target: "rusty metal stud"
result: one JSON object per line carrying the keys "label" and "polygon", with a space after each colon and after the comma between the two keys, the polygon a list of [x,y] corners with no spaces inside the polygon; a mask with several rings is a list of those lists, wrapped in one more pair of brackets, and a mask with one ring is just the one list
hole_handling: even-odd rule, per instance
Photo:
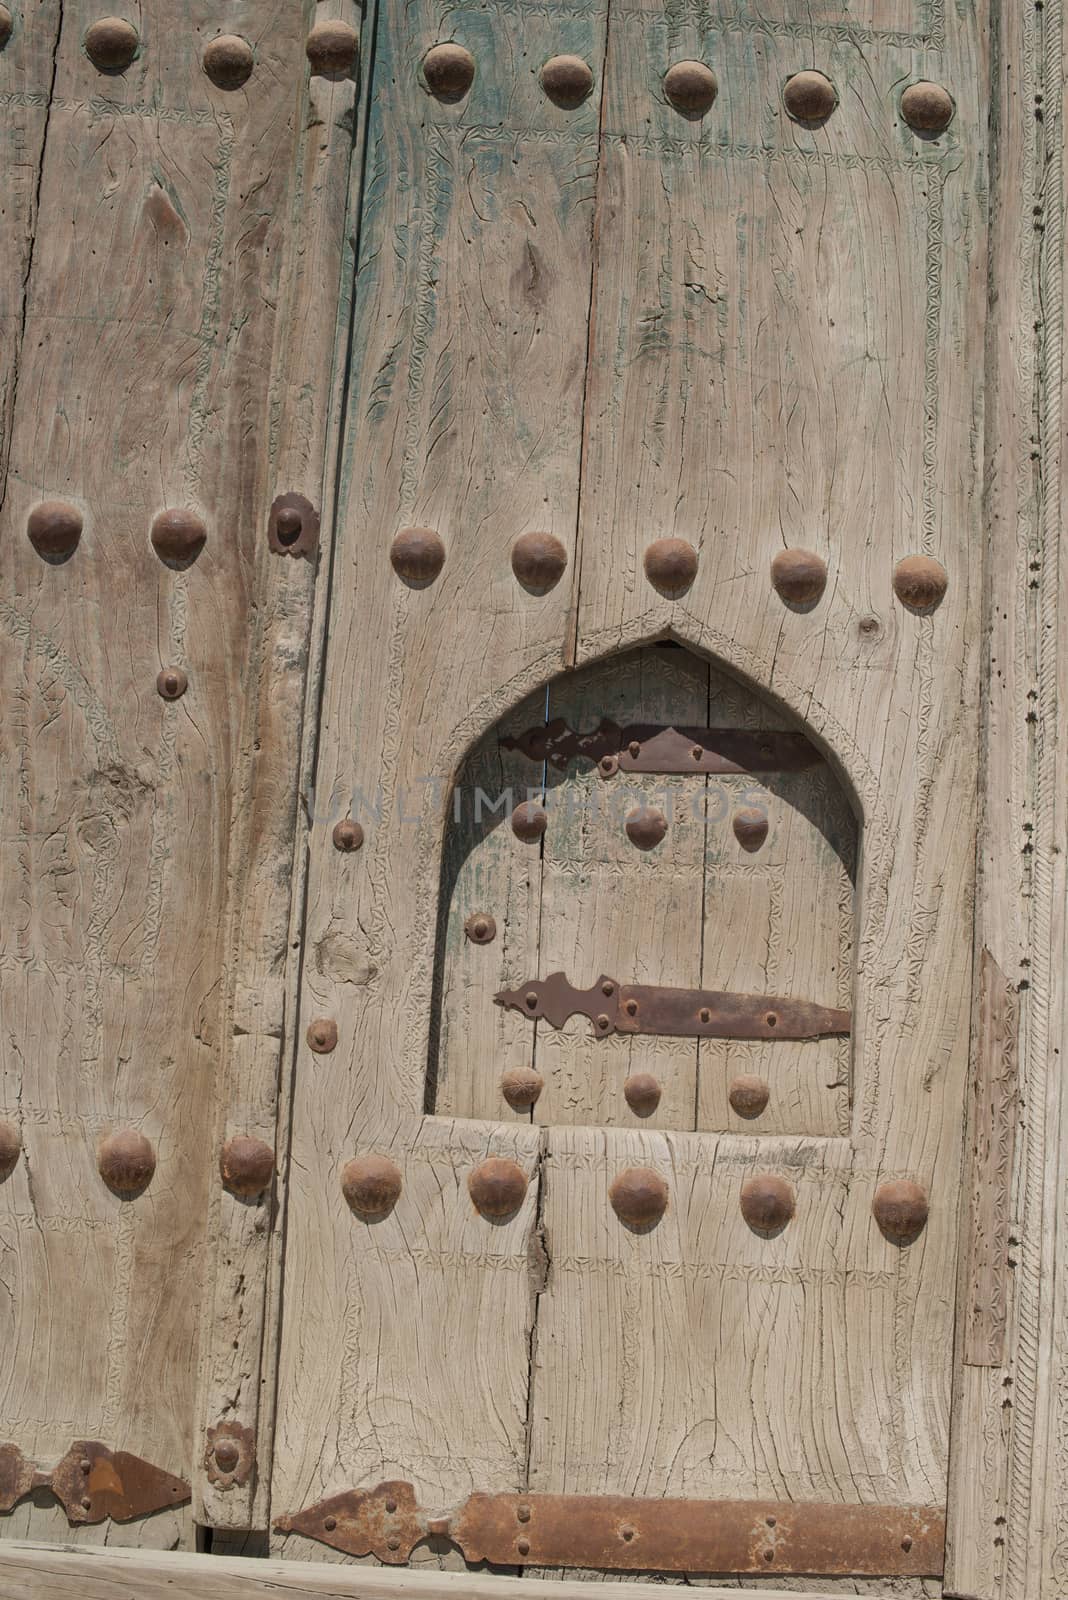
{"label": "rusty metal stud", "polygon": [[635,1115],[644,1117],[654,1114],[659,1104],[662,1092],[660,1083],[653,1075],[645,1073],[637,1073],[629,1076],[624,1083],[623,1092],[627,1105]]}
{"label": "rusty metal stud", "polygon": [[275,1169],[275,1158],[273,1148],[261,1139],[245,1135],[235,1135],[225,1142],[220,1157],[220,1174],[224,1185],[232,1194],[245,1198],[259,1197],[271,1185]]}
{"label": "rusty metal stud", "polygon": [[588,64],[576,55],[558,55],[547,60],[541,68],[540,79],[544,92],[553,103],[563,108],[574,109],[588,97],[593,85],[593,73]]}
{"label": "rusty metal stud", "polygon": [[937,560],[924,556],[912,556],[902,559],[896,566],[893,579],[894,590],[900,602],[912,611],[925,612],[935,609],[943,599],[948,585],[948,577],[945,569]]}
{"label": "rusty metal stud", "polygon": [[496,935],[496,926],[495,919],[487,913],[474,913],[467,918],[464,925],[464,931],[468,940],[477,944],[487,944],[493,941]]}
{"label": "rusty metal stud", "polygon": [[900,105],[902,117],[911,129],[918,132],[933,134],[941,133],[947,128],[955,113],[955,102],[947,90],[942,86],[926,80],[921,80],[907,87],[902,94]]}
{"label": "rusty metal stud", "polygon": [[360,849],[364,842],[364,831],[361,825],[353,819],[345,818],[337,823],[332,832],[332,841],[335,849],[344,852],[351,852]]}
{"label": "rusty metal stud", "polygon": [[698,564],[697,552],[687,541],[677,538],[662,538],[652,542],[646,549],[644,555],[644,568],[648,581],[661,593],[669,597],[681,595],[691,586],[696,576]]}
{"label": "rusty metal stud", "polygon": [[107,1135],[100,1143],[98,1149],[98,1171],[111,1192],[123,1197],[137,1196],[146,1189],[155,1171],[156,1159],[152,1145],[144,1135],[135,1129],[124,1128]]}
{"label": "rusty metal stud", "polygon": [[424,77],[428,88],[439,99],[453,101],[463,98],[469,92],[475,73],[475,61],[470,51],[454,42],[435,45],[424,56],[422,64]]}
{"label": "rusty metal stud", "polygon": [[824,122],[834,110],[837,104],[837,94],[832,83],[824,74],[814,70],[807,70],[795,74],[788,80],[783,89],[783,100],[788,113],[798,122],[813,125]]}
{"label": "rusty metal stud", "polygon": [[753,1230],[765,1234],[777,1233],[791,1220],[795,1210],[795,1197],[793,1187],[783,1178],[773,1175],[762,1174],[747,1179],[741,1186],[740,1203],[743,1218]]}
{"label": "rusty metal stud", "polygon": [[390,557],[395,572],[406,582],[413,585],[425,585],[433,581],[441,571],[445,558],[445,546],[439,535],[433,530],[426,528],[409,528],[399,531],[392,543]]}
{"label": "rusty metal stud", "polygon": [[320,524],[319,515],[310,501],[300,493],[288,492],[277,496],[271,506],[268,521],[268,545],[275,554],[287,554],[295,558],[307,556],[317,548]]}
{"label": "rusty metal stud", "polygon": [[468,1189],[472,1202],[481,1215],[492,1220],[501,1220],[511,1216],[518,1210],[525,1196],[528,1182],[526,1174],[513,1160],[491,1156],[468,1174]]}
{"label": "rusty metal stud", "polygon": [[663,86],[666,98],[675,109],[691,116],[701,116],[710,109],[718,94],[718,83],[715,73],[705,63],[692,60],[676,62],[669,67],[663,79]]}
{"label": "rusty metal stud", "polygon": [[31,543],[38,554],[48,561],[57,562],[70,558],[77,546],[83,529],[83,518],[77,508],[66,502],[55,500],[40,503],[30,511],[27,521],[27,532]]}
{"label": "rusty metal stud", "polygon": [[728,1098],[731,1107],[737,1115],[747,1118],[754,1118],[762,1114],[768,1104],[770,1092],[768,1082],[756,1076],[743,1074],[735,1077],[729,1085]]}
{"label": "rusty metal stud", "polygon": [[598,762],[598,771],[600,776],[605,779],[610,778],[616,775],[619,769],[619,764],[618,757],[611,755],[603,755]]}
{"label": "rusty metal stud", "polygon": [[138,32],[130,22],[120,17],[110,16],[94,22],[87,30],[83,41],[86,53],[93,65],[103,72],[120,72],[130,65],[136,56],[140,42]]}
{"label": "rusty metal stud", "polygon": [[306,54],[313,72],[320,75],[346,74],[353,70],[357,57],[359,42],[357,32],[348,24],[339,20],[318,22],[309,32],[306,42]]}
{"label": "rusty metal stud", "polygon": [[251,75],[254,64],[253,50],[247,40],[237,35],[225,34],[212,39],[205,48],[202,58],[203,69],[211,81],[219,88],[231,90],[241,87]]}
{"label": "rusty metal stud", "polygon": [[13,24],[12,14],[6,6],[0,5],[0,50],[6,45],[11,35]]}
{"label": "rusty metal stud", "polygon": [[754,853],[760,849],[767,837],[769,825],[767,815],[757,807],[744,807],[737,810],[732,818],[732,828],[739,845],[748,852]]}
{"label": "rusty metal stud", "polygon": [[668,1185],[662,1176],[650,1168],[636,1167],[625,1169],[614,1178],[609,1189],[609,1198],[612,1208],[623,1223],[632,1228],[639,1229],[651,1227],[658,1223],[666,1211],[669,1197]]}
{"label": "rusty metal stud", "polygon": [[817,601],[825,590],[827,575],[826,562],[817,554],[804,548],[789,548],[778,552],[771,562],[771,576],[773,585],[780,597],[789,604],[804,605]]}
{"label": "rusty metal stud", "polygon": [[506,1072],[501,1076],[501,1094],[511,1108],[515,1110],[524,1110],[536,1103],[544,1087],[544,1078],[530,1067],[519,1067]]}
{"label": "rusty metal stud", "polygon": [[344,1197],[351,1210],[366,1219],[383,1218],[392,1210],[400,1196],[403,1184],[401,1172],[392,1160],[383,1156],[371,1155],[352,1159],[342,1169],[341,1186]]}
{"label": "rusty metal stud", "polygon": [[511,564],[514,575],[523,587],[536,594],[544,594],[553,588],[566,570],[568,559],[566,547],[556,536],[548,532],[534,531],[521,535],[512,546]]}
{"label": "rusty metal stud", "polygon": [[173,667],[163,669],[157,674],[156,683],[157,691],[162,698],[173,701],[183,697],[188,687],[188,677],[183,669]]}
{"label": "rusty metal stud", "polygon": [[0,1120],[0,1181],[4,1180],[10,1175],[17,1163],[22,1149],[21,1135],[17,1127],[9,1121]]}
{"label": "rusty metal stud", "polygon": [[336,1022],[332,1019],[319,1018],[313,1020],[309,1025],[306,1036],[310,1048],[317,1053],[330,1053],[335,1049],[338,1042],[338,1030]]}
{"label": "rusty metal stud", "polygon": [[516,806],[511,816],[511,826],[517,838],[526,843],[532,843],[540,840],[546,830],[548,818],[546,810],[535,801],[525,801]]}
{"label": "rusty metal stud", "polygon": [[217,1466],[224,1473],[231,1472],[240,1459],[240,1448],[236,1440],[230,1439],[222,1439],[215,1445],[214,1455]]}
{"label": "rusty metal stud", "polygon": [[184,565],[196,559],[203,548],[207,537],[207,529],[202,519],[193,511],[186,509],[168,509],[157,514],[153,521],[151,531],[151,542],[160,559],[170,564]]}
{"label": "rusty metal stud", "polygon": [[899,1244],[911,1243],[920,1235],[927,1221],[929,1209],[927,1195],[921,1186],[910,1180],[895,1180],[881,1184],[876,1190],[872,1205],[872,1211],[879,1228],[888,1239]]}
{"label": "rusty metal stud", "polygon": [[625,819],[625,830],[630,841],[638,848],[644,851],[651,850],[660,844],[666,835],[668,826],[667,819],[662,810],[656,807],[641,805],[630,812]]}
{"label": "rusty metal stud", "polygon": [[225,1420],[207,1429],[204,1457],[204,1465],[207,1477],[215,1487],[225,1491],[248,1482],[251,1476],[255,1460],[255,1435],[251,1428],[234,1420]]}

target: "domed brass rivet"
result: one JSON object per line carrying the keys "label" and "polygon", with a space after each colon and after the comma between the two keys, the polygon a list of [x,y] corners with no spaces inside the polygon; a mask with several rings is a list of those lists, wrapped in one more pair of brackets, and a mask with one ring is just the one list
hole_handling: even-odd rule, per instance
{"label": "domed brass rivet", "polygon": [[766,1081],[756,1076],[748,1075],[739,1075],[732,1080],[729,1086],[728,1095],[730,1106],[737,1115],[748,1118],[754,1118],[762,1114],[768,1104],[770,1091]]}
{"label": "domed brass rivet", "polygon": [[648,1167],[627,1168],[614,1178],[609,1189],[609,1199],[613,1209],[621,1221],[635,1229],[648,1228],[658,1223],[666,1212],[669,1196],[668,1184],[660,1174]]}
{"label": "domed brass rivet", "polygon": [[703,62],[687,60],[675,63],[668,68],[663,80],[665,96],[675,109],[692,116],[701,116],[710,109],[718,94],[718,83],[715,73]]}
{"label": "domed brass rivet", "polygon": [[207,529],[199,515],[189,509],[168,509],[161,512],[154,518],[151,529],[151,542],[160,559],[173,566],[186,566],[199,556],[207,539]]}
{"label": "domed brass rivet", "polygon": [[126,1128],[111,1133],[101,1141],[98,1150],[98,1171],[111,1192],[123,1197],[137,1196],[146,1189],[155,1171],[156,1160],[152,1145],[146,1137],[137,1130]]}
{"label": "domed brass rivet", "polygon": [[573,109],[588,97],[593,85],[593,74],[588,64],[576,55],[557,55],[545,62],[540,73],[540,80],[544,91],[549,99],[562,108]]}
{"label": "domed brass rivet", "polygon": [[80,510],[67,502],[53,500],[40,503],[30,511],[27,521],[27,534],[35,550],[43,559],[56,564],[69,558],[78,545],[83,528],[83,520]]}
{"label": "domed brass rivet", "polygon": [[772,1175],[758,1175],[746,1180],[741,1186],[740,1203],[743,1218],[754,1231],[769,1234],[777,1232],[789,1222],[795,1212],[795,1198],[792,1186],[780,1177]]}
{"label": "domed brass rivet", "polygon": [[338,1041],[338,1030],[336,1022],[332,1019],[319,1018],[312,1021],[308,1027],[306,1037],[310,1048],[316,1053],[330,1053],[336,1048]]}
{"label": "domed brass rivet", "polygon": [[364,842],[364,831],[361,825],[352,819],[347,818],[337,822],[332,831],[332,841],[336,850],[343,852],[351,852],[360,849]]}
{"label": "domed brass rivet", "polygon": [[511,826],[516,837],[526,843],[536,842],[545,834],[548,819],[546,810],[535,801],[525,801],[516,806],[511,816]]}
{"label": "domed brass rivet", "polygon": [[517,1110],[527,1109],[536,1103],[544,1088],[544,1078],[530,1067],[522,1067],[507,1071],[501,1077],[501,1092],[508,1105]]}
{"label": "domed brass rivet", "polygon": [[638,848],[644,851],[651,850],[661,843],[666,835],[668,827],[667,819],[663,811],[658,808],[642,805],[630,812],[625,819],[625,831],[631,842]]}
{"label": "domed brass rivet", "polygon": [[467,939],[473,943],[480,944],[488,944],[494,940],[496,933],[496,926],[495,919],[487,913],[479,912],[470,915],[465,921],[464,929]]}
{"label": "domed brass rivet", "polygon": [[156,683],[157,691],[162,698],[173,701],[182,697],[188,688],[188,677],[184,670],[172,667],[163,669],[157,674]]}
{"label": "domed brass rivet", "polygon": [[934,134],[943,132],[952,120],[955,112],[955,101],[944,87],[929,81],[923,80],[906,87],[902,95],[900,105],[903,119],[912,130],[923,133]]}
{"label": "domed brass rivet", "polygon": [[128,20],[113,16],[95,21],[86,31],[83,42],[87,54],[93,65],[103,72],[120,72],[130,65],[137,55],[140,34]]}
{"label": "domed brass rivet", "polygon": [[357,32],[348,24],[339,20],[318,22],[309,32],[306,42],[306,54],[313,72],[320,75],[348,74],[356,63],[359,42]]}
{"label": "domed brass rivet", "polygon": [[739,845],[748,852],[754,853],[761,848],[767,837],[769,825],[767,815],[756,807],[745,807],[738,810],[732,818],[732,828]]}
{"label": "domed brass rivet", "polygon": [[455,101],[464,97],[470,89],[475,73],[475,62],[471,52],[461,45],[451,42],[434,46],[425,55],[422,62],[423,74],[428,88],[437,98],[448,101]]}
{"label": "domed brass rivet", "polygon": [[413,585],[424,585],[430,583],[439,575],[445,560],[445,546],[439,535],[433,530],[426,528],[410,528],[399,531],[392,543],[390,557],[395,572],[405,581]]}
{"label": "domed brass rivet", "polygon": [[872,1211],[879,1228],[888,1239],[899,1244],[911,1243],[918,1237],[927,1222],[929,1210],[927,1196],[923,1188],[911,1180],[893,1180],[880,1185],[873,1196]]}
{"label": "domed brass rivet", "polygon": [[662,538],[651,543],[644,553],[644,568],[648,581],[661,593],[669,597],[681,595],[691,586],[696,576],[698,565],[697,551],[687,541],[677,538]]}
{"label": "domed brass rivet", "polygon": [[798,122],[814,125],[824,122],[834,110],[837,104],[837,95],[833,85],[825,75],[815,70],[798,72],[788,80],[783,90],[783,100],[789,114]]}
{"label": "domed brass rivet", "polygon": [[241,87],[251,75],[254,64],[253,50],[248,41],[238,35],[227,34],[218,36],[209,42],[203,53],[202,64],[205,72],[211,81],[219,88],[231,90]]}
{"label": "domed brass rivet", "polygon": [[223,1184],[232,1193],[247,1199],[261,1195],[271,1185],[275,1168],[274,1150],[263,1140],[245,1135],[235,1135],[224,1143],[220,1158],[220,1173]]}
{"label": "domed brass rivet", "polygon": [[653,1114],[659,1105],[662,1092],[660,1083],[653,1075],[645,1073],[638,1073],[628,1076],[623,1087],[624,1097],[629,1108],[635,1115],[646,1117]]}
{"label": "domed brass rivet", "polygon": [[898,599],[909,609],[919,612],[933,611],[941,602],[948,586],[948,577],[945,569],[937,560],[924,556],[909,556],[900,561],[894,571],[893,586]]}
{"label": "domed brass rivet", "polygon": [[6,45],[11,35],[13,27],[13,19],[12,14],[6,6],[0,5],[0,50]]}
{"label": "domed brass rivet", "polygon": [[521,535],[512,546],[511,563],[514,575],[524,588],[536,594],[546,594],[557,584],[567,567],[568,558],[565,546],[555,535],[547,532],[532,531]]}
{"label": "domed brass rivet", "polygon": [[779,551],[771,562],[771,576],[774,588],[783,600],[793,605],[806,605],[816,601],[824,594],[827,578],[827,565],[817,553],[801,548],[792,548]]}
{"label": "domed brass rivet", "polygon": [[492,1156],[472,1170],[468,1177],[468,1190],[473,1203],[481,1215],[493,1220],[501,1220],[514,1214],[522,1203],[526,1193],[528,1180],[522,1169],[512,1160]]}
{"label": "domed brass rivet", "polygon": [[342,1191],[347,1203],[353,1211],[365,1218],[383,1217],[393,1209],[402,1191],[402,1176],[396,1164],[387,1157],[371,1155],[350,1160],[342,1169],[341,1180]]}
{"label": "domed brass rivet", "polygon": [[18,1161],[22,1148],[21,1134],[16,1126],[9,1121],[3,1120],[0,1124],[0,1182],[10,1176]]}

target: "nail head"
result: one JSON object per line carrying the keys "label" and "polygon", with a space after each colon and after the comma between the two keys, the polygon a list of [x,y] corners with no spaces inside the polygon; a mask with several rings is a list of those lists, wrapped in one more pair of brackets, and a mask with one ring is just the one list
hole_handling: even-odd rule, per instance
{"label": "nail head", "polygon": [[511,816],[511,826],[516,837],[527,844],[540,840],[546,831],[548,818],[545,808],[533,801],[525,801],[516,806]]}
{"label": "nail head", "polygon": [[749,1178],[742,1184],[740,1198],[741,1211],[745,1220],[754,1231],[770,1234],[778,1231],[790,1221],[795,1212],[795,1197],[793,1187],[784,1179],[774,1175],[763,1174]]}
{"label": "nail head", "polygon": [[432,47],[423,58],[423,73],[427,86],[436,97],[447,100],[457,100],[466,95],[472,84],[475,72],[475,61],[470,51],[455,42],[447,42]]}
{"label": "nail head", "polygon": [[623,1087],[624,1098],[631,1111],[636,1115],[644,1117],[654,1114],[660,1102],[662,1093],[660,1082],[649,1073],[634,1073],[627,1078]]}
{"label": "nail head", "polygon": [[151,531],[151,542],[158,556],[166,562],[185,564],[192,561],[201,553],[207,538],[207,529],[202,519],[194,512],[188,509],[171,508],[160,512],[153,520]]}
{"label": "nail head", "polygon": [[313,72],[321,75],[346,73],[352,71],[357,58],[359,41],[356,31],[348,24],[339,20],[316,23],[306,38],[306,54]]}
{"label": "nail head", "polygon": [[816,553],[800,547],[780,550],[771,561],[771,575],[773,586],[781,598],[788,603],[797,605],[810,604],[818,600],[824,592],[827,580],[826,562]]}
{"label": "nail head", "polygon": [[544,1087],[544,1078],[530,1067],[519,1067],[505,1072],[501,1079],[501,1092],[508,1105],[515,1110],[529,1109],[539,1098]]}
{"label": "nail head", "polygon": [[642,805],[628,813],[625,823],[625,831],[632,844],[642,851],[652,850],[661,843],[666,835],[668,827],[667,819],[663,811],[656,807]]}
{"label": "nail head", "polygon": [[910,1180],[894,1180],[881,1184],[876,1190],[872,1205],[873,1214],[880,1229],[890,1241],[900,1244],[911,1243],[920,1235],[928,1219],[929,1207],[926,1192],[921,1186]]}
{"label": "nail head", "polygon": [[541,84],[548,98],[558,106],[570,109],[577,107],[588,97],[593,85],[593,73],[588,64],[577,55],[557,55],[544,62],[540,75]]}
{"label": "nail head", "polygon": [[534,531],[521,535],[512,546],[511,564],[514,575],[523,587],[535,593],[546,593],[557,584],[567,567],[568,557],[566,548],[556,536],[548,532]]}
{"label": "nail head", "polygon": [[27,521],[27,533],[33,548],[44,558],[57,561],[69,558],[77,547],[83,530],[83,520],[81,512],[71,504],[58,500],[42,501],[30,511]]}
{"label": "nail head", "polygon": [[137,1196],[146,1189],[155,1171],[156,1159],[152,1145],[144,1134],[132,1128],[125,1128],[114,1131],[101,1140],[98,1150],[98,1169],[104,1182],[113,1193],[125,1197]]}
{"label": "nail head", "polygon": [[911,610],[921,612],[933,611],[941,602],[948,586],[948,578],[945,568],[933,558],[918,555],[904,558],[897,565],[894,572],[893,585],[896,594],[901,603]]}
{"label": "nail head", "polygon": [[659,1173],[647,1167],[627,1168],[614,1178],[609,1188],[609,1202],[621,1221],[632,1228],[651,1227],[659,1222],[667,1209],[669,1194],[668,1184]]}
{"label": "nail head", "polygon": [[685,60],[673,64],[668,69],[663,80],[665,96],[675,109],[690,115],[702,115],[710,109],[718,94],[718,83],[715,73],[704,62]]}
{"label": "nail head", "polygon": [[400,1169],[391,1159],[379,1154],[353,1158],[342,1168],[341,1183],[343,1195],[351,1210],[365,1218],[376,1218],[385,1216],[392,1210],[400,1196],[403,1184]]}
{"label": "nail head", "polygon": [[670,597],[681,595],[691,586],[696,576],[698,565],[698,556],[693,546],[686,541],[678,538],[663,538],[653,541],[646,549],[644,555],[644,569],[648,580],[660,593]]}
{"label": "nail head", "polygon": [[833,85],[825,75],[815,70],[807,70],[793,75],[787,82],[783,91],[783,101],[790,116],[801,123],[818,124],[826,120],[837,106],[837,95]]}
{"label": "nail head", "polygon": [[737,1115],[747,1118],[754,1118],[763,1113],[769,1101],[770,1091],[768,1083],[760,1077],[744,1074],[737,1076],[731,1081],[728,1092],[728,1099],[731,1107]]}
{"label": "nail head", "polygon": [[232,1194],[246,1198],[260,1196],[271,1184],[275,1169],[275,1158],[273,1148],[261,1139],[245,1135],[234,1135],[224,1143],[220,1158],[220,1173],[223,1184]]}
{"label": "nail head", "polygon": [[139,36],[135,27],[128,21],[119,17],[111,16],[99,20],[90,25],[84,36],[84,46],[89,59],[98,70],[109,72],[121,71],[130,65],[136,56],[139,44]]}
{"label": "nail head", "polygon": [[947,90],[942,86],[927,80],[922,80],[906,87],[901,98],[901,113],[907,125],[915,131],[926,133],[939,133],[944,131],[952,120],[955,112],[955,102]]}
{"label": "nail head", "polygon": [[468,1189],[472,1202],[481,1215],[494,1220],[501,1220],[514,1214],[519,1208],[526,1194],[528,1179],[516,1162],[505,1158],[491,1157],[472,1170],[468,1177]]}
{"label": "nail head", "polygon": [[203,52],[202,62],[205,73],[217,87],[227,90],[239,88],[247,81],[253,71],[254,59],[252,48],[246,39],[231,33],[218,36],[210,41]]}
{"label": "nail head", "polygon": [[391,546],[390,559],[396,574],[409,584],[429,584],[440,574],[445,560],[445,546],[437,532],[428,528],[415,527],[404,529],[397,533]]}
{"label": "nail head", "polygon": [[320,1018],[312,1021],[307,1029],[307,1041],[311,1049],[317,1053],[328,1053],[334,1050],[338,1042],[338,1030],[336,1022],[332,1019]]}
{"label": "nail head", "polygon": [[332,841],[336,850],[343,852],[351,852],[360,849],[364,842],[364,831],[360,823],[348,818],[339,821],[332,830]]}

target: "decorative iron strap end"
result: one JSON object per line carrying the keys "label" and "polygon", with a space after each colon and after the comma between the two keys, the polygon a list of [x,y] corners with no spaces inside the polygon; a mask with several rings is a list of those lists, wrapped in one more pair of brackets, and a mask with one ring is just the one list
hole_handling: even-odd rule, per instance
{"label": "decorative iron strap end", "polygon": [[108,1519],[123,1522],[190,1501],[190,1485],[137,1456],[121,1451],[114,1451],[98,1441],[75,1441],[50,1472],[39,1471],[14,1444],[0,1444],[0,1511],[9,1512],[22,1499],[37,1489],[50,1489],[63,1506],[70,1522],[77,1525],[96,1524]]}
{"label": "decorative iron strap end", "polygon": [[747,774],[806,770],[821,763],[821,754],[804,734],[784,731],[641,724],[621,726],[606,718],[588,734],[576,731],[562,717],[515,735],[500,738],[503,749],[520,751],[529,758],[562,769],[574,758],[586,758],[596,763],[606,778],[619,771],[664,775],[687,774]]}
{"label": "decorative iron strap end", "polygon": [[573,1014],[588,1017],[596,1037],[607,1037],[614,1033],[758,1040],[772,1039],[803,1040],[851,1033],[851,1011],[789,998],[643,985],[622,985],[605,974],[589,989],[576,988],[562,971],[541,979],[533,979],[514,990],[501,990],[494,996],[497,1005],[515,1010],[532,1020],[543,1019],[559,1030]]}

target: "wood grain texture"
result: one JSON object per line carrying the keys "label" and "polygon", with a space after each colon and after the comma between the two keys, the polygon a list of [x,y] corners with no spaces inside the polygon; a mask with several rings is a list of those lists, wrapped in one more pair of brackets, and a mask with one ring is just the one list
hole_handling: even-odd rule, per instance
{"label": "wood grain texture", "polygon": [[979,1020],[974,1077],[974,1109],[972,1121],[970,1222],[966,1239],[967,1287],[962,1311],[965,1320],[964,1357],[965,1364],[996,1367],[1003,1365],[1010,1277],[1009,1212],[1013,1151],[1018,1108],[1017,1065],[1017,997],[987,950],[980,959],[979,986]]}

